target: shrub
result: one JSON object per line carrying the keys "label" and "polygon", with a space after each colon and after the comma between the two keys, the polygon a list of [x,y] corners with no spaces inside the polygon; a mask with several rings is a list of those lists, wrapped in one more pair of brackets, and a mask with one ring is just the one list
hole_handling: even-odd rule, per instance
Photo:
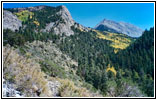
{"label": "shrub", "polygon": [[60,96],[65,97],[90,97],[91,96],[88,90],[85,88],[75,86],[73,82],[67,79],[62,79],[58,80],[60,81],[62,85],[61,86],[59,89]]}
{"label": "shrub", "polygon": [[20,56],[17,52],[17,50],[15,50],[8,45],[3,47],[3,73],[4,79],[9,80],[11,81],[9,82],[13,82],[15,83],[17,88],[25,94],[25,96],[34,96],[34,93],[37,97],[36,91],[35,88],[36,86],[36,89],[41,90],[41,94],[37,96],[41,95],[50,96],[50,91],[47,84],[48,83],[46,79],[44,78],[45,74],[40,70],[40,65],[32,60],[33,59],[26,58],[22,56]]}
{"label": "shrub", "polygon": [[41,69],[42,70],[47,74],[54,77],[65,78],[66,78],[66,74],[63,67],[60,66],[56,64],[49,60],[44,60],[46,61],[40,61]]}

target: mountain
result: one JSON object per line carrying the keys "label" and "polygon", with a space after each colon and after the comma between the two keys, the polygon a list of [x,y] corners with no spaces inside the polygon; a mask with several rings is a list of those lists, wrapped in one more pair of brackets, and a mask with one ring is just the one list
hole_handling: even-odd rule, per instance
{"label": "mountain", "polygon": [[[83,32],[88,30],[83,26],[73,21],[70,14],[65,6],[52,7],[46,6],[37,6],[39,7],[20,8],[6,9],[6,11],[17,18],[23,24],[15,32],[12,28],[8,27],[7,29],[3,28],[3,34],[4,38],[3,39],[4,49],[3,56],[8,61],[4,61],[4,67],[3,73],[5,82],[3,82],[5,91],[3,91],[3,96],[8,97],[12,97],[16,96],[23,97],[66,97],[68,96],[71,97],[75,96],[80,97],[93,97],[97,96],[101,97],[100,91],[96,90],[92,85],[86,82],[76,74],[77,66],[78,68],[78,63],[70,57],[62,52],[58,47],[58,43],[60,43],[61,38],[63,34],[62,31],[63,31],[65,36],[69,36],[80,33],[78,32],[73,32],[76,27]],[[47,28],[50,23],[55,23],[55,25],[45,32],[43,30]],[[10,24],[5,21],[4,22],[8,25]],[[8,16],[3,15],[4,18]],[[9,58],[14,55],[11,59]],[[11,92],[14,91],[14,94]],[[62,27],[66,27],[65,29]]]}
{"label": "mountain", "polygon": [[[102,31],[85,27],[73,20],[68,9],[64,6],[53,7],[47,6],[35,6],[37,7],[19,8],[5,9],[3,13],[3,21],[5,25],[13,25],[9,27],[3,28],[3,82],[4,87],[3,96],[8,97],[18,96],[27,97],[96,97],[94,96],[103,97],[152,97],[154,94],[154,89],[153,85],[154,79],[154,62],[154,58],[153,54],[154,46],[154,30],[152,27],[148,32],[147,30],[138,38],[131,37],[126,34],[119,32],[114,29],[104,30]],[[122,23],[118,23],[111,21],[107,21],[109,26],[111,24],[117,27],[121,27],[120,29],[126,31],[129,26],[129,30],[135,30],[135,28],[129,24]],[[13,23],[20,23],[22,24],[14,30],[10,27],[15,27]],[[11,94],[13,90],[16,94]]]}
{"label": "mountain", "polygon": [[[53,32],[55,34],[63,35],[63,34],[67,36],[73,35],[74,33],[71,27],[76,27],[82,30],[87,31],[89,29],[77,23],[73,20],[71,15],[67,8],[64,6],[53,7],[47,6],[35,6],[37,7],[20,8],[6,9],[9,14],[11,14],[12,15],[7,15],[7,14],[5,10],[3,17],[6,19],[9,16],[10,17],[14,16],[17,20],[16,22],[20,22],[22,21],[23,25],[21,26],[21,22],[19,25],[19,27],[17,27],[18,30],[20,26],[22,29],[27,29],[32,28],[30,29],[36,32],[36,33],[41,32]],[[8,22],[4,22],[6,26],[11,24]],[[12,27],[9,27],[7,28],[12,30]],[[6,29],[5,26],[4,28]],[[17,18],[18,16],[18,20]],[[3,20],[5,21],[7,20]]]}
{"label": "mountain", "polygon": [[143,31],[142,29],[138,28],[138,27],[128,23],[122,22],[116,22],[111,20],[105,19],[104,20],[100,22],[100,23],[95,26],[95,28],[96,30],[105,31],[113,32],[118,33],[122,33],[127,35],[131,37],[140,37],[142,35]]}

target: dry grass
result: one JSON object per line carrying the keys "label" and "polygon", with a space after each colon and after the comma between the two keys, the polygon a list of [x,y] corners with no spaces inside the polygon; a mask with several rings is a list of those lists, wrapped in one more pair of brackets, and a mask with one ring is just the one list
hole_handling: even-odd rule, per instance
{"label": "dry grass", "polygon": [[27,58],[22,56],[17,53],[18,51],[13,48],[10,47],[10,46],[7,46],[3,47],[3,75],[5,79],[10,80],[16,84],[17,88],[19,88],[25,95],[26,96],[33,96],[34,93],[35,95],[36,90],[34,90],[36,86],[36,89],[40,89],[41,91],[41,95],[44,96],[50,96],[51,94],[49,88],[48,88],[46,79],[44,78],[45,74],[40,70],[40,65],[32,60],[32,59]]}
{"label": "dry grass", "polygon": [[59,87],[60,96],[65,97],[90,97],[91,95],[87,89],[82,87],[77,87],[74,83],[74,82],[67,79],[59,79],[59,80],[61,83],[62,84],[60,88]]}

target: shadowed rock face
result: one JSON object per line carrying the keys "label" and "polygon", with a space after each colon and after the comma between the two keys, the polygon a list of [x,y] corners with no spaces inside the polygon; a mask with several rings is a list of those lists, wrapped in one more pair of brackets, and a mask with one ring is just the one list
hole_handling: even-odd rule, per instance
{"label": "shadowed rock face", "polygon": [[19,30],[20,27],[22,27],[22,23],[17,17],[17,16],[12,14],[11,12],[4,10],[3,13],[3,29],[9,29],[13,31],[18,30]]}
{"label": "shadowed rock face", "polygon": [[104,19],[104,20],[95,26],[95,29],[103,31],[108,31],[112,32],[121,33],[125,34],[131,37],[140,37],[142,35],[143,31],[143,30],[131,24],[123,22],[117,22],[110,20]]}

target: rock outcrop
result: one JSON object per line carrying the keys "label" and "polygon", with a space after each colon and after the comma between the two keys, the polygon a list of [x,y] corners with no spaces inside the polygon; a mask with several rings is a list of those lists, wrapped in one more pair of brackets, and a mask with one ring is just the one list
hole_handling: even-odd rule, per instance
{"label": "rock outcrop", "polygon": [[15,85],[11,83],[10,83],[4,79],[3,80],[3,97],[23,97],[23,94],[15,89]]}
{"label": "rock outcrop", "polygon": [[75,22],[74,27],[81,30],[82,31],[87,32],[93,29],[86,27],[84,27],[84,26],[80,24]]}
{"label": "rock outcrop", "polygon": [[52,93],[53,98],[54,97],[58,97],[59,95],[59,88],[61,84],[60,82],[56,80],[57,81],[53,80],[55,81],[48,81],[48,85]]}
{"label": "rock outcrop", "polygon": [[61,18],[65,21],[63,22],[58,21],[54,22],[50,22],[50,23],[46,25],[45,29],[40,30],[43,32],[50,32],[52,29],[54,33],[57,34],[61,35],[63,34],[67,36],[73,35],[74,33],[74,32],[71,28],[73,25],[76,29],[77,28],[84,31],[88,31],[89,29],[75,22],[72,17],[70,13],[66,7],[64,6],[58,6],[61,8],[59,12],[57,12],[57,15],[61,16]]}
{"label": "rock outcrop", "polygon": [[70,13],[66,7],[64,6],[60,6],[60,8],[61,8],[59,12],[57,12],[57,15],[61,16],[61,17],[64,21],[64,23],[60,23],[60,21],[52,22],[46,25],[48,26],[44,27],[46,28],[41,31],[46,32],[50,32],[53,28],[53,30],[55,34],[59,34],[62,35],[63,33],[67,36],[73,35],[75,33],[71,30],[71,26],[73,26],[75,22],[74,21],[72,18],[71,14]]}
{"label": "rock outcrop", "polygon": [[116,88],[115,87],[111,87],[108,89],[107,96],[112,97],[144,97],[145,96],[140,90],[137,86],[133,86],[128,84],[129,83],[123,83],[123,87],[122,85],[123,88],[116,90]]}
{"label": "rock outcrop", "polygon": [[61,17],[64,21],[66,23],[60,23],[59,21],[58,25],[54,28],[55,33],[58,34],[63,33],[68,36],[72,35],[75,33],[71,30],[71,26],[74,25],[74,21],[71,16],[70,12],[68,10],[65,6],[61,6],[61,9],[57,14],[61,16]]}
{"label": "rock outcrop", "polygon": [[138,27],[128,23],[122,22],[117,22],[110,20],[104,19],[104,20],[95,26],[95,29],[103,31],[108,31],[112,32],[121,33],[125,34],[131,37],[140,37],[142,35],[143,31],[143,30]]}
{"label": "rock outcrop", "polygon": [[3,13],[3,29],[9,29],[13,31],[19,30],[20,27],[22,27],[22,22],[18,19],[16,15],[13,14],[9,11],[4,10]]}

